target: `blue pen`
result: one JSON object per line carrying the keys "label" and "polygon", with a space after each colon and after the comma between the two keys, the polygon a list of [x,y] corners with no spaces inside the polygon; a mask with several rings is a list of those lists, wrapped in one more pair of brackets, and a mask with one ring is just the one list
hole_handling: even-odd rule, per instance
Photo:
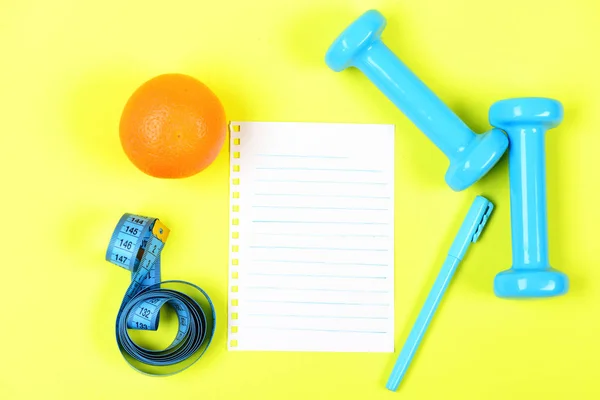
{"label": "blue pen", "polygon": [[464,256],[470,244],[477,241],[490,216],[494,206],[490,201],[483,197],[477,196],[469,210],[449,251],[446,259],[405,343],[401,351],[386,385],[388,390],[396,391],[417,349],[449,283],[458,265]]}

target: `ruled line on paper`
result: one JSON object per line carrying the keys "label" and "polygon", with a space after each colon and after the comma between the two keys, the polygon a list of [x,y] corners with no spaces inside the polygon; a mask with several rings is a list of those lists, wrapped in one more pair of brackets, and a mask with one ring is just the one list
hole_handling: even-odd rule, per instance
{"label": "ruled line on paper", "polygon": [[263,246],[251,245],[250,248],[259,249],[277,249],[300,250],[316,250],[339,251],[353,251],[376,252],[385,252],[390,250],[384,248],[382,249],[375,248],[371,249],[363,248],[346,248],[324,247],[319,247],[297,246],[275,246],[269,245]]}
{"label": "ruled line on paper", "polygon": [[249,313],[248,316],[263,317],[273,317],[296,318],[320,318],[343,319],[367,319],[386,320],[390,318],[386,317],[362,316],[350,316],[328,315],[309,315],[287,314],[267,314]]}
{"label": "ruled line on paper", "polygon": [[296,193],[276,193],[278,192],[270,193],[266,193],[263,192],[259,193],[254,193],[255,196],[284,196],[307,197],[322,197],[341,198],[345,198],[378,199],[390,199],[390,196],[380,196],[358,195],[338,195],[318,194]]}
{"label": "ruled line on paper", "polygon": [[253,220],[252,223],[288,223],[293,224],[291,223],[306,224],[339,224],[346,225],[344,224],[357,225],[389,225],[388,223],[378,222],[363,222],[341,221],[314,221],[292,220]]}
{"label": "ruled line on paper", "polygon": [[284,233],[262,232],[254,232],[253,235],[265,235],[272,236],[270,235],[280,236],[284,236],[307,237],[350,237],[373,238],[389,238],[391,235],[359,234],[348,234],[344,233],[328,234],[308,234],[299,232],[297,233]]}
{"label": "ruled line on paper", "polygon": [[336,292],[361,293],[374,293],[385,294],[390,292],[387,290],[363,290],[341,289],[319,288],[296,288],[273,286],[247,286],[246,289],[267,290],[278,290],[291,291],[289,290],[296,291],[313,291]]}
{"label": "ruled line on paper", "polygon": [[244,326],[245,329],[260,329],[271,330],[306,331],[330,332],[341,333],[345,332],[348,333],[360,333],[381,334],[386,334],[386,331],[375,331],[355,330],[333,329],[327,329],[305,328],[293,328],[281,327],[259,326]]}
{"label": "ruled line on paper", "polygon": [[310,180],[305,180],[283,179],[257,179],[256,182],[275,183],[295,183],[318,184],[337,184],[360,185],[387,185],[387,182],[376,182],[354,181],[332,181]]}
{"label": "ruled line on paper", "polygon": [[357,172],[376,173],[380,173],[384,171],[380,170],[358,169],[329,168],[321,168],[299,167],[257,167],[256,170],[281,170],[292,171],[290,170],[299,171],[314,171],[323,172],[327,171],[336,172]]}
{"label": "ruled line on paper", "polygon": [[362,266],[380,266],[385,267],[389,264],[366,263],[354,262],[338,262],[318,261],[296,260],[274,260],[264,259],[262,260],[254,260],[252,261],[259,262],[285,263],[313,264],[321,264],[338,265],[353,266],[351,265]]}
{"label": "ruled line on paper", "polygon": [[261,300],[249,299],[245,302],[264,303],[282,303],[301,304],[324,305],[331,305],[354,306],[369,306],[384,307],[388,307],[390,304],[364,303],[359,303],[337,302],[329,302],[307,301],[298,301],[276,300]]}
{"label": "ruled line on paper", "polygon": [[257,154],[257,156],[262,157],[274,157],[297,158],[306,158],[329,159],[346,159],[349,157],[343,156],[322,155],[318,155],[302,154],[304,155],[296,154],[271,154],[259,153],[261,154]]}
{"label": "ruled line on paper", "polygon": [[386,276],[360,276],[338,275],[333,275],[311,274],[301,274],[303,273],[296,274],[274,273],[249,272],[248,275],[253,276],[251,275],[258,276],[268,276],[291,277],[299,277],[322,278],[330,278],[351,279],[386,279]]}
{"label": "ruled line on paper", "polygon": [[388,211],[388,208],[371,208],[349,207],[327,207],[305,206],[284,206],[262,205],[253,205],[252,208],[260,208],[283,209],[303,209],[310,210],[308,209],[321,210],[334,210],[355,211]]}

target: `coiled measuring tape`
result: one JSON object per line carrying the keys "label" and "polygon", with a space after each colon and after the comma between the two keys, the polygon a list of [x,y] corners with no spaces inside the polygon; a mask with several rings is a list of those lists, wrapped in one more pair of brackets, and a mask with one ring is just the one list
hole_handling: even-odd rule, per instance
{"label": "coiled measuring tape", "polygon": [[[216,324],[215,309],[209,296],[199,287],[188,282],[176,280],[160,282],[160,256],[170,231],[159,219],[126,213],[120,219],[112,235],[106,254],[106,260],[131,272],[131,282],[125,294],[118,312],[116,322],[116,337],[118,346],[126,361],[135,369],[148,375],[159,376],[171,375],[180,372],[195,363],[207,349],[213,337]],[[156,331],[158,327],[160,310],[165,305],[171,307],[176,313],[179,326],[176,336],[168,347],[162,350],[148,349],[137,344],[130,337],[128,329]]]}

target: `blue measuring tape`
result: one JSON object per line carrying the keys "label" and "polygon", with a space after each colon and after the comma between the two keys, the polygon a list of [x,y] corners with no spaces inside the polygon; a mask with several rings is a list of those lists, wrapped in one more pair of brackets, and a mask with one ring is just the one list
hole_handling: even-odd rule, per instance
{"label": "blue measuring tape", "polygon": [[[161,282],[160,269],[160,256],[170,231],[159,219],[126,213],[120,219],[112,235],[106,254],[106,260],[131,272],[131,281],[120,306],[116,321],[116,337],[118,346],[126,361],[135,369],[148,375],[157,376],[171,375],[180,372],[193,364],[204,354],[210,343],[214,334],[216,323],[215,309],[209,296],[199,287],[188,282],[176,280]],[[128,329],[154,331],[158,329],[161,309],[164,305],[171,307],[176,313],[179,326],[176,336],[168,347],[162,350],[148,349],[137,344],[130,337]]]}

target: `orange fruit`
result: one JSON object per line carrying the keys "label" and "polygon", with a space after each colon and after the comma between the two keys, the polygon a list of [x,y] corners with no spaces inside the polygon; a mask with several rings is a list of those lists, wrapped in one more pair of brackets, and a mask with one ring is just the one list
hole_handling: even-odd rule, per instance
{"label": "orange fruit", "polygon": [[155,77],[142,84],[129,98],[122,112],[119,129],[121,145],[129,160],[139,169],[149,175],[161,178],[182,178],[191,176],[201,171],[210,165],[218,155],[224,143],[226,135],[226,119],[224,109],[218,98],[208,87],[198,80],[190,76],[182,74],[164,74]]}

